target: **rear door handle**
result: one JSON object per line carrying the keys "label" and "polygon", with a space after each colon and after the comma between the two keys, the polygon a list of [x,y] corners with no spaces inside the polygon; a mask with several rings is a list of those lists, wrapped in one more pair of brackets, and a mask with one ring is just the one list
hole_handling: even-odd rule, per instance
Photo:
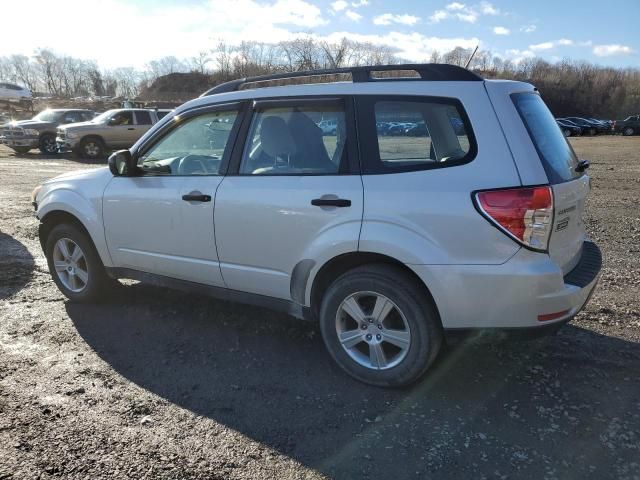
{"label": "rear door handle", "polygon": [[129,130],[135,130],[135,128],[131,127],[129,128],[127,129]]}
{"label": "rear door handle", "polygon": [[182,200],[192,202],[209,202],[211,201],[211,197],[210,195],[200,194],[186,194],[182,196]]}
{"label": "rear door handle", "polygon": [[323,206],[344,207],[351,207],[351,200],[336,198],[338,199],[324,198],[312,199],[310,203],[314,206],[318,206],[323,207]]}

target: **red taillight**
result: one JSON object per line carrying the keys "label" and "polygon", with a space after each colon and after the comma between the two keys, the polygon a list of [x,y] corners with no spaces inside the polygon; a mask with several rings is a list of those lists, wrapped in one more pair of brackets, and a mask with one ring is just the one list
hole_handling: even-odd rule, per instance
{"label": "red taillight", "polygon": [[564,310],[562,311],[549,314],[544,314],[538,315],[538,321],[542,321],[541,322],[554,320],[562,317],[568,314],[570,310]]}
{"label": "red taillight", "polygon": [[478,192],[476,196],[477,204],[486,217],[497,225],[512,237],[531,248],[543,251],[547,249],[553,218],[553,197],[551,187],[547,186],[540,186]]}

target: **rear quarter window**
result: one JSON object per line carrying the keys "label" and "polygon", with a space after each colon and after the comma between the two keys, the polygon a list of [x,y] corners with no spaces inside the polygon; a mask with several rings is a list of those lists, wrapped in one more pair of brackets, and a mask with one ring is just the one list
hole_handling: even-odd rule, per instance
{"label": "rear quarter window", "polygon": [[360,144],[363,155],[363,172],[370,174],[394,173],[447,167],[466,163],[474,159],[477,149],[470,123],[461,103],[455,99],[439,97],[374,96],[362,96],[357,99],[361,140]]}
{"label": "rear quarter window", "polygon": [[552,114],[538,93],[518,93],[510,95],[537,151],[550,184],[568,182],[583,175],[575,171],[578,161],[574,151],[558,126]]}

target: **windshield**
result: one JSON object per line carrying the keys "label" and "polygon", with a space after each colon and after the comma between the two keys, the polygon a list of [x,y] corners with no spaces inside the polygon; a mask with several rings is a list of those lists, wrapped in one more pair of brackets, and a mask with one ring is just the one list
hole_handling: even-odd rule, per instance
{"label": "windshield", "polygon": [[62,112],[58,111],[48,110],[44,110],[34,117],[32,120],[40,121],[45,122],[53,122],[55,121],[61,116]]}
{"label": "windshield", "polygon": [[577,158],[573,150],[556,123],[553,116],[539,95],[534,93],[513,94],[512,98],[521,117],[537,150],[550,183],[555,184],[569,181],[582,175],[574,170],[577,165]]}
{"label": "windshield", "polygon": [[117,110],[109,110],[97,116],[90,121],[93,123],[102,123],[111,117]]}

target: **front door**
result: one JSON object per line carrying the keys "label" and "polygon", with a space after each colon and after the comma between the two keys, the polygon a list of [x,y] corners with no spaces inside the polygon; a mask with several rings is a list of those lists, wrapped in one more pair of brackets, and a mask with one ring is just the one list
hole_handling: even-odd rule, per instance
{"label": "front door", "polygon": [[[230,173],[221,183],[216,198],[215,228],[223,278],[229,288],[253,293],[302,302],[302,297],[292,294],[291,279],[296,265],[312,266],[325,256],[357,250],[363,207],[363,190],[361,178],[357,173],[352,120],[347,100],[326,99],[315,101],[266,101],[256,103],[246,138],[246,144],[235,151]],[[335,124],[336,128],[323,130],[318,124]]]}
{"label": "front door", "polygon": [[234,125],[238,116],[238,109],[218,109],[212,106],[212,110],[175,120],[176,126],[139,155],[138,162],[141,174],[134,177],[114,177],[105,190],[103,206],[106,240],[115,266],[216,286],[224,286],[219,268],[214,227],[214,204],[216,191],[221,182],[226,156],[230,154],[231,138],[235,133]]}

